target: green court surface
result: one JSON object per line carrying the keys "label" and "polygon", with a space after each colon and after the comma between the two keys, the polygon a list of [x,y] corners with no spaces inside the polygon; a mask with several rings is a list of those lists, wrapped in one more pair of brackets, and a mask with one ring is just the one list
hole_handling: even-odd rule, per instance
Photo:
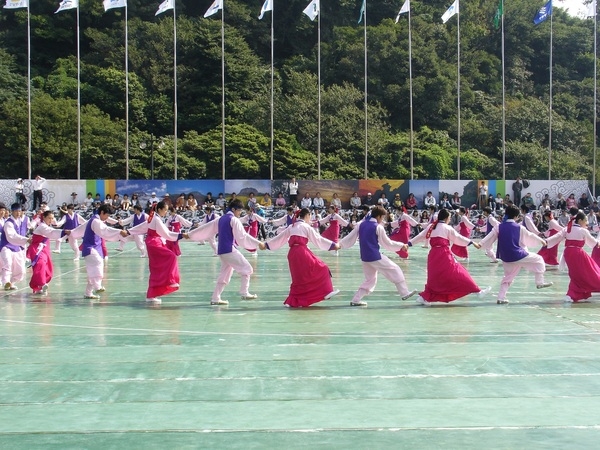
{"label": "green court surface", "polygon": [[[0,448],[5,449],[128,449],[209,448],[220,449],[411,448],[600,449],[600,296],[585,304],[562,304],[569,276],[550,270],[545,277],[556,285],[537,291],[532,274],[521,273],[509,291],[510,305],[496,305],[496,297],[503,266],[489,263],[483,252],[470,248],[471,260],[465,264],[481,287],[492,285],[492,294],[484,298],[467,297],[448,305],[422,307],[412,299],[402,302],[389,282],[382,277],[366,308],[349,307],[350,299],[363,278],[357,247],[335,254],[316,251],[330,266],[339,295],[310,308],[294,310],[282,307],[290,284],[285,250],[248,257],[255,269],[250,291],[259,295],[257,300],[243,301],[238,297],[239,279],[236,274],[222,297],[230,301],[229,307],[211,307],[209,303],[220,260],[212,256],[210,247],[182,241],[181,289],[156,306],[145,304],[148,266],[131,243],[121,255],[111,246],[102,301],[84,300],[85,262],[73,262],[71,249],[64,245],[62,255],[54,255],[55,275],[47,298],[36,302],[23,282],[15,292],[0,292]],[[427,249],[412,247],[410,261],[400,263],[412,290],[424,288]]]}

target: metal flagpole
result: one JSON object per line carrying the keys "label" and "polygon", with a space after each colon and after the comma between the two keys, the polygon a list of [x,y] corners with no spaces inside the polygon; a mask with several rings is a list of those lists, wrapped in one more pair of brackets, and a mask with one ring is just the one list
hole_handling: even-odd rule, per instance
{"label": "metal flagpole", "polygon": [[274,4],[271,10],[271,81],[270,104],[270,119],[271,123],[270,136],[270,176],[271,182],[274,178]]}
{"label": "metal flagpole", "polygon": [[319,181],[321,178],[321,19],[320,6],[319,4],[318,23],[318,143],[317,147],[318,179]]}
{"label": "metal flagpole", "polygon": [[597,33],[596,0],[594,0],[593,5],[595,6],[594,11],[594,80],[594,108],[593,131],[593,181],[592,185],[594,201],[596,198],[596,168],[597,146],[597,134],[596,136],[597,128]]}
{"label": "metal flagpole", "polygon": [[410,98],[409,102],[410,120],[410,160],[411,180],[414,179],[414,142],[413,119],[413,94],[412,71],[412,46],[411,23],[411,9],[409,5],[408,16],[408,23],[409,27],[408,31],[409,45],[409,88]]}
{"label": "metal flagpole", "polygon": [[177,39],[176,16],[176,10],[175,1],[173,1],[173,17],[174,25],[173,23],[174,43],[174,63],[173,67],[174,79],[174,179],[177,180],[178,178],[178,156],[177,152],[178,136],[178,117],[177,94]]}
{"label": "metal flagpole", "polygon": [[31,114],[32,116],[31,99],[31,42],[30,33],[30,9],[28,1],[27,12],[28,43],[27,45],[28,57],[28,178],[31,179],[32,177],[32,121]]}
{"label": "metal flagpole", "polygon": [[503,0],[502,1],[502,15],[501,19],[502,31],[501,35],[502,69],[502,140],[503,180],[507,179],[506,178],[506,114],[505,91],[505,46],[504,23]]}
{"label": "metal flagpole", "polygon": [[550,14],[551,18],[550,33],[550,47],[549,68],[550,72],[549,87],[549,131],[548,154],[548,180],[551,180],[552,156],[552,93],[553,95],[552,84],[553,80],[552,73],[552,65],[553,31],[553,14]]}
{"label": "metal flagpole", "polygon": [[460,83],[461,79],[460,68],[460,10],[457,14],[457,34],[458,38],[457,47],[457,110],[457,145],[458,149],[457,160],[457,169],[458,181],[461,177],[461,114],[460,107],[461,109],[460,94]]}
{"label": "metal flagpole", "polygon": [[77,179],[79,180],[81,176],[81,99],[80,66],[80,31],[79,8],[79,4],[78,2],[77,11],[77,104],[78,112],[77,110],[78,123],[77,146],[78,146],[77,159]]}
{"label": "metal flagpole", "polygon": [[129,178],[129,89],[128,66],[128,7],[126,1],[125,6],[125,53],[126,93],[126,180],[130,179]]}
{"label": "metal flagpole", "polygon": [[365,0],[364,3],[364,95],[365,99],[364,102],[365,124],[365,144],[364,167],[364,179],[368,179],[368,74],[367,43],[367,1]]}
{"label": "metal flagpole", "polygon": [[225,180],[226,174],[225,169],[226,171],[225,156],[226,156],[225,149],[225,80],[225,70],[224,47],[224,6],[221,10],[222,15],[221,32],[222,44],[221,42],[222,58],[222,68],[221,66],[222,83],[221,88],[222,86],[222,130],[222,179]]}

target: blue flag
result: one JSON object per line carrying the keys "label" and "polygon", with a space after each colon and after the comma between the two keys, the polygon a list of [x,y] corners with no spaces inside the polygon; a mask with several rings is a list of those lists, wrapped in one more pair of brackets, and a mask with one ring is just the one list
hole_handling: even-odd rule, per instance
{"label": "blue flag", "polygon": [[538,11],[533,20],[534,24],[538,25],[539,24],[543,22],[549,17],[552,15],[552,0],[550,0]]}

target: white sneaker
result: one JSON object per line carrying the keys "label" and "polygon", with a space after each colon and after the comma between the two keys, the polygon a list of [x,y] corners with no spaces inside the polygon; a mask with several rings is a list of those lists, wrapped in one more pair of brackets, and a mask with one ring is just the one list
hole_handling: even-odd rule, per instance
{"label": "white sneaker", "polygon": [[367,302],[361,300],[357,302],[353,301],[350,302],[350,306],[354,306],[365,307],[367,306]]}
{"label": "white sneaker", "polygon": [[490,293],[491,290],[491,286],[489,286],[484,289],[480,290],[478,294],[480,296],[478,297],[483,297]]}
{"label": "white sneaker", "polygon": [[417,294],[418,292],[417,290],[413,290],[406,295],[401,298],[402,300],[406,300]]}
{"label": "white sneaker", "polygon": [[115,248],[115,251],[121,252],[125,251],[123,249],[119,248]]}
{"label": "white sneaker", "polygon": [[335,289],[334,287],[334,291],[331,292],[324,297],[325,300],[329,299],[338,294],[340,291],[339,289]]}
{"label": "white sneaker", "polygon": [[420,304],[427,307],[431,306],[431,302],[429,302],[424,299],[420,296],[419,295],[416,299],[416,303]]}
{"label": "white sneaker", "polygon": [[509,302],[508,300],[504,298],[505,299],[497,299],[497,304],[508,304]]}
{"label": "white sneaker", "polygon": [[101,293],[106,291],[104,290],[106,290],[104,286],[102,286],[93,292],[96,294]]}
{"label": "white sneaker", "polygon": [[81,259],[79,257],[75,257],[74,256],[73,261],[78,261]]}
{"label": "white sneaker", "polygon": [[95,300],[101,298],[97,295],[93,294],[91,295],[84,295],[84,299],[86,299]]}
{"label": "white sneaker", "polygon": [[59,254],[61,253],[61,250],[53,250],[52,253]]}
{"label": "white sneaker", "polygon": [[41,291],[45,294],[47,293],[49,287],[48,284],[44,284],[42,287]]}
{"label": "white sneaker", "polygon": [[257,294],[245,293],[247,294],[241,295],[241,299],[244,300],[251,300],[259,298]]}
{"label": "white sneaker", "polygon": [[163,303],[161,302],[163,301],[159,298],[146,298],[146,300],[144,300],[148,303],[159,304]]}
{"label": "white sneaker", "polygon": [[211,305],[227,305],[230,303],[226,300],[219,299],[217,300],[211,300]]}
{"label": "white sneaker", "polygon": [[570,296],[566,295],[563,300],[564,303],[573,303],[573,299]]}
{"label": "white sneaker", "polygon": [[553,286],[553,282],[545,282],[542,284],[536,285],[537,289],[541,289],[546,288],[552,286]]}

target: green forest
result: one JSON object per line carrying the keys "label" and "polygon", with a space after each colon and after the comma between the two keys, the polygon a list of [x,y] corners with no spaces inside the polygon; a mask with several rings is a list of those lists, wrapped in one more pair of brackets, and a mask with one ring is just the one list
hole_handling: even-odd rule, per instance
{"label": "green forest", "polygon": [[[264,0],[224,0],[226,178],[270,179],[271,12],[257,20]],[[58,0],[31,1],[32,171],[48,178],[76,179],[77,175],[77,10],[56,13]],[[80,0],[81,178],[125,178],[125,8],[104,11],[101,0]],[[362,0],[321,0],[321,131],[320,174],[322,179],[364,179],[365,154],[364,61],[364,26],[358,22]],[[221,92],[221,13],[203,19],[213,0],[176,1],[177,53],[178,179],[222,178]],[[443,25],[441,17],[452,1],[411,2],[414,139],[414,179],[456,179],[458,150],[457,103],[457,15]],[[142,150],[139,143],[153,141],[155,179],[174,178],[174,140],[173,11],[155,16],[160,1],[128,0],[129,143],[129,179],[143,179],[151,177],[151,156],[148,145]],[[302,13],[310,0],[274,0],[274,178],[316,179],[318,175],[317,141],[318,67],[317,23]],[[535,26],[532,19],[544,2],[539,0],[512,0],[504,5],[506,101],[506,178],[548,179],[550,20]],[[408,15],[394,19],[405,0],[367,0],[368,104],[368,178],[410,179],[410,123]],[[503,174],[501,29],[494,26],[498,0],[479,0],[460,3],[461,106],[460,171],[461,179],[501,179]],[[553,12],[553,56],[552,179],[592,179],[593,166],[594,48],[594,20],[575,18],[555,6]],[[26,177],[28,168],[27,37],[27,9],[3,10],[0,16],[0,178]]]}

